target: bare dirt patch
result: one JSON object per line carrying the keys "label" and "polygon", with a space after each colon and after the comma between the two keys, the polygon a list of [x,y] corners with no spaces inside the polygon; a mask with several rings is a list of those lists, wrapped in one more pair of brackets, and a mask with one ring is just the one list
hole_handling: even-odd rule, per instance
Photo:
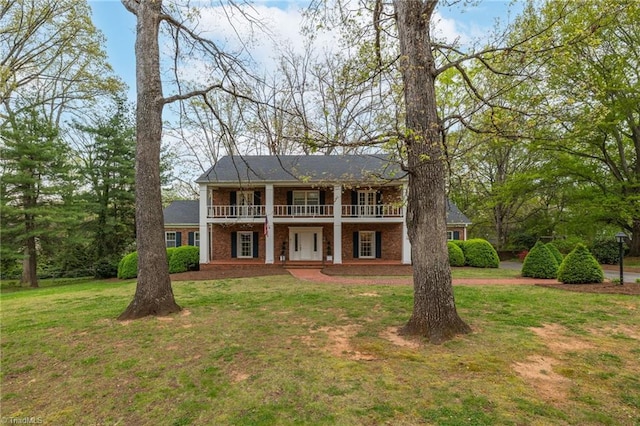
{"label": "bare dirt patch", "polygon": [[553,367],[560,362],[554,358],[542,356],[530,356],[523,362],[513,364],[514,370],[530,384],[537,392],[541,397],[549,401],[561,403],[566,401],[571,381],[553,371]]}
{"label": "bare dirt patch", "polygon": [[[374,355],[364,353],[357,350],[351,345],[350,339],[357,333],[359,326],[355,325],[345,325],[347,326],[329,327],[323,327],[309,332],[312,334],[320,332],[327,334],[328,341],[323,349],[335,356],[352,360],[364,360],[369,361],[377,359]],[[311,341],[310,337],[302,338],[303,342],[307,343]]]}
{"label": "bare dirt patch", "polygon": [[[512,364],[514,371],[533,387],[540,396],[548,401],[560,404],[566,401],[571,384],[571,380],[555,372],[553,366],[561,366],[562,362],[552,356],[544,356],[534,355],[528,357],[525,361]],[[593,348],[592,344],[575,337],[568,336],[566,328],[557,324],[545,324],[541,327],[533,327],[529,329],[537,335],[552,353],[559,354],[584,350]]]}
{"label": "bare dirt patch", "polygon": [[394,327],[389,327],[380,334],[381,337],[389,341],[395,345],[406,348],[417,349],[421,347],[420,343],[414,340],[407,339],[407,338],[399,334],[398,328]]}
{"label": "bare dirt patch", "polygon": [[536,327],[530,328],[543,342],[549,349],[555,353],[564,353],[594,348],[593,345],[574,337],[568,337],[566,334],[566,328],[556,324],[545,324],[541,327]]}

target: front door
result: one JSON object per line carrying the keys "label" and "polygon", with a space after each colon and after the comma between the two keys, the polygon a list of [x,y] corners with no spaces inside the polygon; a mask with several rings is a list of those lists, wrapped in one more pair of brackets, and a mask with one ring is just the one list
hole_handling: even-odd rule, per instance
{"label": "front door", "polygon": [[322,259],[322,228],[290,228],[289,233],[289,256],[290,260],[298,261],[311,260],[315,261]]}

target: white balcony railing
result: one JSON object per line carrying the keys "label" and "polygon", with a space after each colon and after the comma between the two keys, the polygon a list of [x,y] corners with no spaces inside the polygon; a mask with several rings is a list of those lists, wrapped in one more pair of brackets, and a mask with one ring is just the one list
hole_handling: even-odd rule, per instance
{"label": "white balcony railing", "polygon": [[265,206],[262,205],[252,206],[224,205],[210,205],[208,208],[208,218],[248,218],[261,217],[265,216]]}
{"label": "white balcony railing", "polygon": [[[404,209],[402,206],[392,205],[343,205],[341,211],[342,217],[357,218],[394,218],[403,217]],[[334,217],[334,205],[274,205],[273,210],[274,217]],[[221,205],[208,206],[208,218],[249,218],[264,217],[266,213],[265,205],[253,206]]]}
{"label": "white balcony railing", "polygon": [[274,205],[274,217],[332,217],[334,214],[334,205]]}
{"label": "white balcony railing", "polygon": [[403,217],[403,206],[389,205],[382,204],[384,205],[342,205],[342,217]]}

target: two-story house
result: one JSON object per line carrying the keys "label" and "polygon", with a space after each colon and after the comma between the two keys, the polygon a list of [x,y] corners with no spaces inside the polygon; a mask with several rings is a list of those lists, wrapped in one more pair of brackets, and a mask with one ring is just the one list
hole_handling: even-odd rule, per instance
{"label": "two-story house", "polygon": [[[165,208],[165,229],[169,245],[176,239],[175,233],[189,232],[200,247],[200,263],[252,262],[266,264],[305,262],[345,263],[371,261],[411,264],[411,254],[405,221],[406,207],[404,203],[408,178],[398,165],[381,155],[293,156],[225,156],[198,179],[200,193],[197,231],[185,228],[179,217],[172,217],[173,224],[167,222]],[[450,202],[447,215],[449,239],[466,239],[466,230],[470,221]],[[185,203],[179,208],[186,209]]]}

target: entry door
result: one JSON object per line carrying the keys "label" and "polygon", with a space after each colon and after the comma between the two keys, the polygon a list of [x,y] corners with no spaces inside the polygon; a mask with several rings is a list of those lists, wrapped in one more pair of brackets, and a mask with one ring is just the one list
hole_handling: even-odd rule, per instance
{"label": "entry door", "polygon": [[289,243],[290,251],[289,256],[291,260],[321,260],[322,256],[322,232],[321,228],[317,229],[309,229],[299,228],[297,229],[290,229],[290,239]]}

